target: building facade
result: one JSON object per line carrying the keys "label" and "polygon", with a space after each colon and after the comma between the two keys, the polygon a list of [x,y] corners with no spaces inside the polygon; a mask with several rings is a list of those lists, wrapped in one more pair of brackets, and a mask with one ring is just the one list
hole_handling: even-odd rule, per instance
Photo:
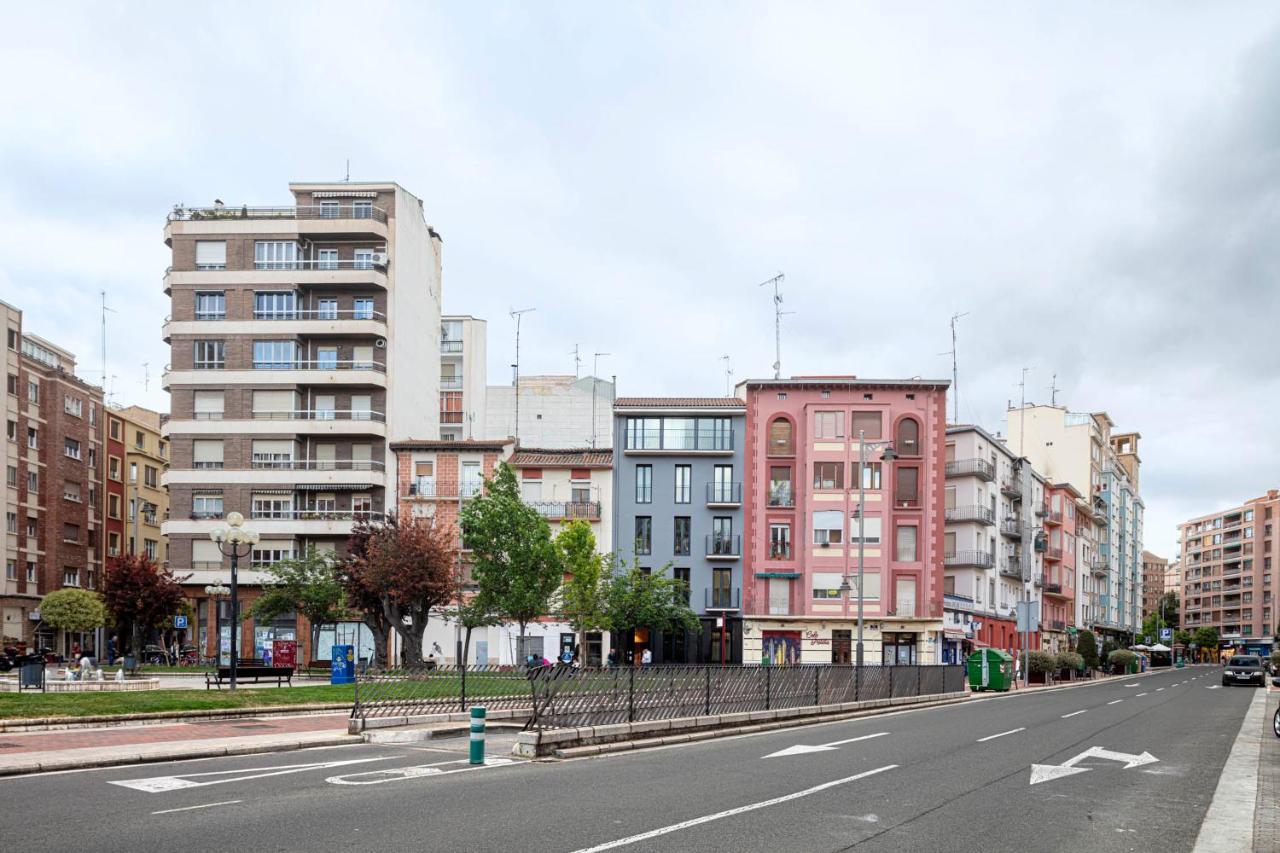
{"label": "building facade", "polygon": [[1166,590],[1175,590],[1176,587],[1166,586],[1166,579],[1169,571],[1170,561],[1144,550],[1141,555],[1143,582],[1142,614],[1144,619],[1150,615],[1160,611],[1160,602]]}
{"label": "building facade", "polygon": [[[855,618],[859,596],[864,608],[864,662],[869,663],[936,663],[942,661],[944,562],[945,408],[947,382],[926,380],[866,380],[844,377],[797,377],[789,379],[747,381],[737,386],[746,403],[745,526],[747,588],[743,659],[751,663],[848,663],[856,660]],[[859,435],[866,441],[880,443],[860,466]],[[862,553],[864,581],[858,590],[857,554]],[[882,444],[891,442],[896,458],[884,459]],[[859,470],[866,504],[859,507]]]}
{"label": "building facade", "polygon": [[1280,549],[1280,490],[1274,490],[1230,509],[1194,518],[1179,525],[1179,544],[1182,562],[1181,626],[1191,631],[1205,626],[1217,629],[1223,648],[1242,648],[1262,654],[1270,653],[1280,629],[1277,618],[1275,562]]}
{"label": "building facade", "polygon": [[[229,602],[205,596],[205,585],[229,582],[229,564],[208,536],[230,511],[240,511],[261,538],[239,574],[246,609],[276,561],[309,550],[341,550],[356,520],[381,518],[394,504],[395,484],[386,470],[395,462],[388,441],[414,434],[439,434],[439,373],[421,367],[440,363],[441,239],[425,221],[421,201],[395,183],[291,183],[291,207],[175,207],[164,230],[173,258],[163,284],[173,306],[163,334],[171,349],[171,363],[162,380],[171,397],[171,416],[161,431],[170,444],[170,520],[163,525],[175,574],[190,576],[185,585],[198,613],[195,627],[206,655],[227,644],[232,623]],[[241,624],[241,648],[259,650],[273,639],[298,639],[300,659],[328,659],[327,645],[313,651],[302,619],[287,617],[261,627],[248,617]]]}
{"label": "building facade", "polygon": [[548,448],[603,448],[611,446],[615,386],[613,381],[590,376],[578,377],[563,375],[520,375],[518,398],[514,384],[487,387],[484,423],[488,438],[516,437],[522,446]]}
{"label": "building facade", "polygon": [[648,648],[655,663],[743,662],[744,402],[738,398],[665,398],[629,397],[613,401],[614,517],[613,551],[623,571],[634,563],[647,571],[667,570],[687,588],[689,606],[699,615],[702,631],[669,633],[639,627],[629,636],[614,637],[623,655],[638,657]]}
{"label": "building facade", "polygon": [[109,430],[114,430],[118,421],[124,453],[125,490],[123,528],[123,545],[126,553],[144,555],[160,564],[168,560],[167,540],[162,533],[162,523],[168,518],[169,508],[168,492],[161,482],[169,464],[168,442],[161,434],[161,415],[138,405],[125,408],[108,408]]}
{"label": "building facade", "polygon": [[1039,618],[1042,650],[1055,653],[1072,649],[1076,632],[1075,613],[1075,592],[1078,582],[1077,555],[1079,550],[1077,526],[1080,494],[1070,483],[1045,484],[1045,501],[1043,505],[1043,539],[1038,548],[1042,564],[1038,580],[1040,605]]}
{"label": "building facade", "polygon": [[69,656],[74,646],[102,648],[102,632],[76,633],[53,629],[40,620],[39,603],[44,594],[63,588],[100,589],[104,567],[102,390],[75,376],[76,360],[70,352],[23,330],[21,310],[0,302],[6,333],[6,437],[3,462],[6,471],[4,573],[0,586],[0,613],[4,646],[41,647]]}
{"label": "building facade", "polygon": [[440,349],[440,439],[445,440],[471,439],[488,435],[485,419],[487,408],[487,362],[486,353],[487,321],[467,315],[450,315],[442,318]]}

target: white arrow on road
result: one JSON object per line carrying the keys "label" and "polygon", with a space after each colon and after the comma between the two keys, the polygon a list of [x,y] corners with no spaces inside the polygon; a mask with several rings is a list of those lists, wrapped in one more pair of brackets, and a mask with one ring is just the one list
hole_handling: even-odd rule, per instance
{"label": "white arrow on road", "polygon": [[151,793],[237,782],[314,770],[385,760],[399,756],[380,756],[371,758],[253,768],[246,768],[124,780],[109,780],[111,784]]}
{"label": "white arrow on road", "polygon": [[822,752],[835,750],[842,745],[875,738],[888,735],[888,732],[881,732],[832,742],[820,745],[796,745],[762,757],[767,758]]}
{"label": "white arrow on road", "polygon": [[1147,752],[1136,755],[1109,750],[1102,747],[1094,746],[1058,765],[1049,765],[1031,764],[1030,784],[1032,785],[1088,771],[1091,768],[1075,766],[1088,758],[1100,758],[1124,763],[1124,770],[1157,762],[1159,759]]}

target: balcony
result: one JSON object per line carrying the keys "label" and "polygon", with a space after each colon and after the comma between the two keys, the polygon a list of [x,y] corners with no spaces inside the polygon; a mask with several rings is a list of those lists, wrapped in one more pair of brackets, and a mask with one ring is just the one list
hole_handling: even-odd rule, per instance
{"label": "balcony", "polygon": [[224,387],[243,384],[308,385],[366,385],[386,387],[386,365],[375,361],[323,359],[316,360],[262,361],[240,368],[227,368],[225,361],[194,363],[190,369],[175,369],[167,365],[162,375],[162,388],[169,389],[174,385],[195,385]]}
{"label": "balcony", "polygon": [[723,587],[715,588],[709,587],[704,589],[704,611],[720,610],[724,611],[741,610],[741,587]]}
{"label": "balcony", "polygon": [[794,495],[791,482],[787,481],[771,481],[769,485],[768,506],[776,508],[789,508],[794,507]]}
{"label": "balcony", "polygon": [[439,380],[439,386],[440,390],[462,390],[463,386],[463,378],[460,376],[441,376]]}
{"label": "balcony", "polygon": [[228,320],[225,312],[197,312],[192,320],[176,320],[165,318],[161,330],[164,341],[169,343],[174,335],[271,335],[292,336],[319,335],[328,337],[345,336],[374,336],[385,337],[387,333],[387,318],[384,313],[366,309],[293,309],[285,310],[254,311],[252,317]]}
{"label": "balcony", "polygon": [[[458,497],[469,498],[481,493],[483,489],[483,482],[463,482],[459,488],[451,490],[438,488],[437,484],[433,478],[419,477],[410,482],[408,495],[413,497],[430,498],[442,498],[457,499]],[[597,507],[597,518],[599,511]]]}
{"label": "balcony", "polygon": [[[252,459],[250,470],[328,471],[375,471],[380,472],[385,469],[385,464],[382,460],[333,459],[327,460],[305,459]],[[229,470],[246,470],[242,468]]]}
{"label": "balcony", "polygon": [[988,460],[977,458],[970,458],[950,461],[945,464],[945,476],[949,479],[955,477],[974,476],[989,483],[995,479],[995,466]]}
{"label": "balcony", "polygon": [[1020,538],[1022,534],[1022,525],[1020,520],[1015,518],[1005,518],[1000,523],[1000,531],[1002,535],[1008,536],[1014,538]]}
{"label": "balcony", "polygon": [[1061,510],[1045,507],[1042,515],[1047,525],[1061,525],[1063,520],[1063,514]]}
{"label": "balcony", "polygon": [[1000,490],[1002,494],[1008,497],[1017,499],[1021,499],[1021,485],[1018,479],[1001,480],[1000,486]]}
{"label": "balcony", "polygon": [[742,502],[742,482],[709,482],[705,484],[706,504],[710,507],[733,507],[740,506]]}
{"label": "balcony", "polygon": [[989,525],[994,524],[994,513],[990,507],[979,505],[968,505],[962,506],[946,507],[945,512],[945,521],[950,522],[959,522],[974,521]]}
{"label": "balcony", "polygon": [[463,350],[463,340],[442,339],[440,342],[440,351],[442,355],[461,354]]}
{"label": "balcony", "polygon": [[1021,555],[1006,555],[1000,563],[999,572],[1001,576],[1021,581],[1022,577]]}
{"label": "balcony", "polygon": [[598,521],[601,516],[601,503],[589,501],[579,502],[547,502],[537,501],[529,504],[543,517],[549,520],[565,520],[582,519],[592,521]]}
{"label": "balcony", "polygon": [[769,544],[768,559],[775,560],[788,560],[792,559],[793,550],[790,543],[780,543],[772,542]]}
{"label": "balcony", "polygon": [[1043,554],[1045,560],[1054,561],[1061,561],[1063,557],[1063,550],[1061,546],[1056,546],[1050,545],[1044,550]]}
{"label": "balcony", "polygon": [[1062,584],[1058,582],[1051,582],[1048,575],[1042,577],[1042,589],[1045,594],[1054,595],[1060,597],[1064,597]]}
{"label": "balcony", "polygon": [[167,216],[168,222],[185,221],[299,220],[369,219],[383,224],[387,224],[387,215],[385,210],[365,204],[328,204],[303,206],[175,207]]}
{"label": "balcony", "polygon": [[1048,630],[1059,631],[1065,631],[1067,626],[1065,620],[1050,620],[1043,623],[1043,624]]}
{"label": "balcony", "polygon": [[734,429],[713,423],[714,419],[704,419],[708,421],[707,426],[687,428],[663,426],[660,431],[653,429],[642,432],[628,430],[624,451],[628,454],[684,454],[731,455],[735,448]]}
{"label": "balcony", "polygon": [[736,560],[741,558],[741,536],[734,534],[708,534],[705,538],[705,557],[710,560]]}
{"label": "balcony", "polygon": [[972,550],[944,554],[944,567],[964,567],[991,568],[994,564],[994,558],[989,552]]}

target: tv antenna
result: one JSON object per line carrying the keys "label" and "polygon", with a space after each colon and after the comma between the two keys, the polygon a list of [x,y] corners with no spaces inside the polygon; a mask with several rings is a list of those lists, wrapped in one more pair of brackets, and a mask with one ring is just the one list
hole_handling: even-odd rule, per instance
{"label": "tv antenna", "polygon": [[791,314],[796,312],[786,312],[782,311],[783,298],[780,292],[779,286],[785,279],[784,273],[780,272],[775,276],[759,284],[759,288],[772,285],[774,293],[773,298],[775,313],[775,361],[773,365],[775,379],[781,379],[780,331],[781,327],[781,317],[785,314]]}
{"label": "tv antenna", "polygon": [[734,374],[731,364],[731,357],[727,354],[718,358],[724,363],[725,387],[725,397],[731,396],[731,378]]}
{"label": "tv antenna", "polygon": [[603,352],[594,352],[593,357],[592,386],[592,423],[591,446],[594,450],[596,446],[596,394],[598,382],[598,359],[602,356],[609,356],[611,353]]}
{"label": "tv antenna", "polygon": [[142,365],[144,369],[144,393],[149,391],[149,362],[143,362]]}
{"label": "tv antenna", "polygon": [[953,314],[950,320],[950,326],[952,347],[951,351],[939,355],[950,356],[952,360],[953,374],[952,390],[953,400],[953,413],[952,424],[960,424],[959,407],[958,384],[957,341],[956,326],[958,319],[967,316],[969,312]]}
{"label": "tv antenna", "polygon": [[581,359],[579,349],[580,349],[579,344],[575,343],[572,353],[574,357],[575,371],[575,379],[580,378],[580,373]]}
{"label": "tv antenna", "polygon": [[346,158],[345,165],[345,171],[344,182],[349,183],[350,179],[350,162],[349,158]]}
{"label": "tv antenna", "polygon": [[1056,371],[1052,376],[1051,383],[1048,387],[1051,393],[1051,405],[1056,406],[1056,395],[1059,390],[1063,390],[1056,386]]}
{"label": "tv antenna", "polygon": [[521,321],[523,314],[535,311],[536,308],[517,309],[510,309],[509,314],[515,321],[516,326],[515,335],[515,363],[513,364],[514,372],[515,410],[514,437],[519,445],[519,374]]}
{"label": "tv antenna", "polygon": [[101,363],[102,385],[105,395],[107,383],[107,361],[106,357],[107,349],[107,332],[106,334],[107,323],[106,312],[117,313],[114,309],[109,308],[106,303],[106,290],[100,291],[101,301],[101,336],[100,340],[101,352]]}

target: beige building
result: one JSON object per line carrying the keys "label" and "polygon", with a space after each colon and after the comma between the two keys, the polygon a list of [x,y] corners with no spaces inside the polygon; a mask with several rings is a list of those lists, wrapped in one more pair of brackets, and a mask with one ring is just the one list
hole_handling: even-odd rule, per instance
{"label": "beige building", "polygon": [[487,321],[467,315],[450,315],[442,318],[440,348],[440,439],[457,441],[486,436],[487,362],[486,352]]}
{"label": "beige building", "polygon": [[169,494],[162,481],[169,464],[168,442],[161,434],[161,414],[137,405],[124,408],[111,407],[108,411],[113,420],[119,419],[121,433],[120,438],[125,454],[123,471],[125,495],[123,511],[123,546],[125,553],[143,554],[161,564],[168,560],[168,543],[162,532],[162,525],[169,515]]}
{"label": "beige building", "polygon": [[612,409],[615,397],[615,387],[612,381],[590,376],[578,377],[567,375],[520,375],[518,401],[515,385],[489,386],[487,390],[485,425],[490,438],[518,437],[521,446],[555,449],[612,447]]}

